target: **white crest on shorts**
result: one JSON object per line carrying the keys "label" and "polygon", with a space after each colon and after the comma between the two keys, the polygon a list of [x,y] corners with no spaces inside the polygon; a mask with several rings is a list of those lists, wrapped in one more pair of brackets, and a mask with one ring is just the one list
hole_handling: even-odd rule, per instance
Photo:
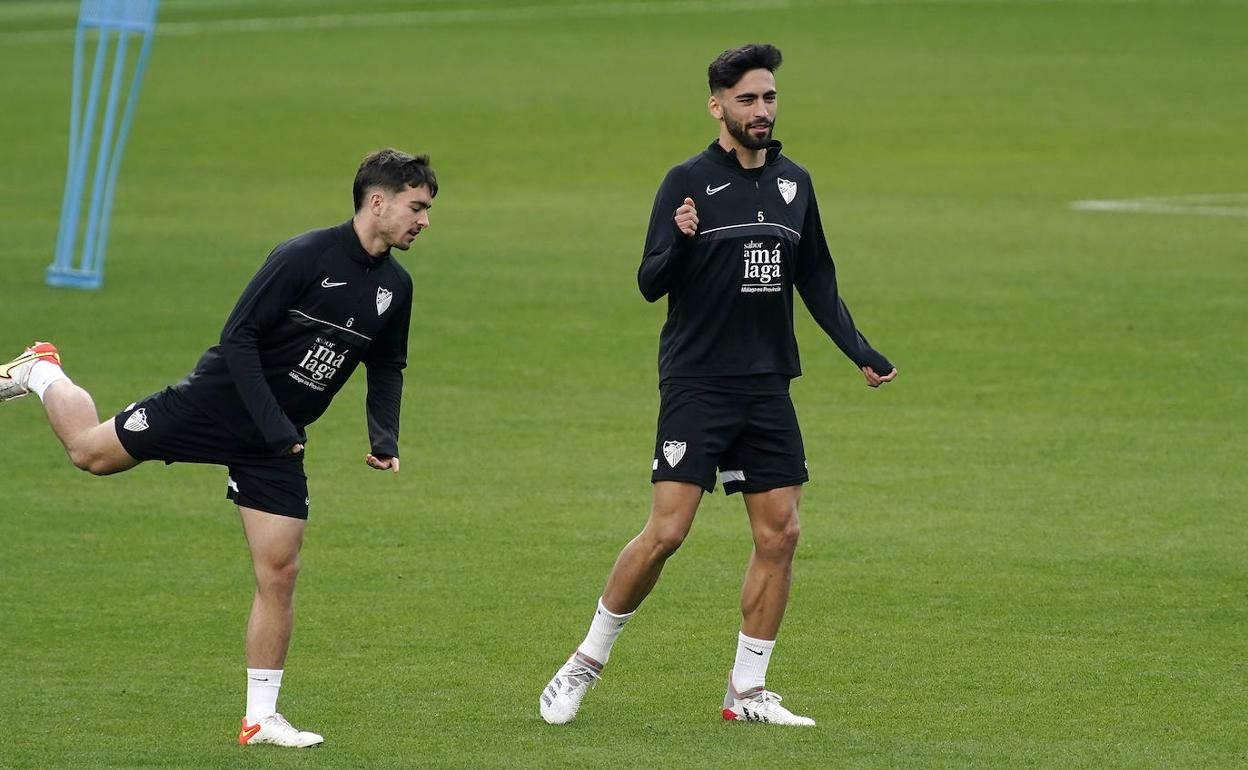
{"label": "white crest on shorts", "polygon": [[389,290],[379,287],[377,291],[376,298],[377,314],[381,315],[390,307],[392,299],[393,293]]}
{"label": "white crest on shorts", "polygon": [[145,430],[149,427],[145,412],[145,408],[139,408],[130,415],[124,424],[124,429],[134,432],[140,432]]}
{"label": "white crest on shorts", "polygon": [[777,180],[779,191],[784,200],[786,205],[791,203],[795,197],[797,192],[797,183],[779,177]]}
{"label": "white crest on shorts", "polygon": [[681,460],[685,454],[687,446],[686,442],[669,441],[665,441],[663,447],[663,453],[669,465],[674,468]]}

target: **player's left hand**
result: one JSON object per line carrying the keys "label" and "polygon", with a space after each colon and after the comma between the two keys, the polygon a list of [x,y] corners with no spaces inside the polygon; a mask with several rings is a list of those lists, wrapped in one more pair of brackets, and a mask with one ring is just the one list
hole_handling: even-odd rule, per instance
{"label": "player's left hand", "polygon": [[884,375],[879,375],[869,366],[863,366],[862,370],[866,379],[868,386],[874,388],[878,388],[881,384],[892,381],[897,375],[897,369],[893,368],[891,371]]}
{"label": "player's left hand", "polygon": [[400,467],[399,457],[377,457],[370,453],[365,456],[366,463],[372,468],[379,470],[390,470],[394,473],[398,474]]}

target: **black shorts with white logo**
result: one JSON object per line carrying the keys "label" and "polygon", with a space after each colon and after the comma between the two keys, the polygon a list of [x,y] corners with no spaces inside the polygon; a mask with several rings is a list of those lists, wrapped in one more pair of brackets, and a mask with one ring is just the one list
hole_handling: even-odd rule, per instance
{"label": "black shorts with white logo", "polygon": [[712,390],[680,384],[667,383],[660,387],[661,398],[652,481],[683,481],[699,485],[708,492],[714,491],[717,469],[727,495],[737,492],[753,493],[805,483],[808,479],[803,442],[792,402],[788,392],[753,394]]}
{"label": "black shorts with white logo", "polygon": [[226,498],[240,506],[299,519],[307,519],[310,501],[302,454],[278,455],[266,447],[256,445],[237,436],[217,420],[196,407],[170,387],[131,405],[114,417],[115,430],[124,448],[131,456],[140,461],[159,460],[169,463],[199,463],[225,465],[228,470]]}

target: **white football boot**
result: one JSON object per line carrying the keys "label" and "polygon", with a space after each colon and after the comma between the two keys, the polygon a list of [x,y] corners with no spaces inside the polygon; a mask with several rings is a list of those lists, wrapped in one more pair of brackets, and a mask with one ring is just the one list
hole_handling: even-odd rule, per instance
{"label": "white football boot", "polygon": [[723,719],[731,721],[754,722],[795,726],[815,726],[816,722],[810,718],[793,714],[780,704],[782,697],[759,686],[741,693],[736,692],[732,683],[730,674],[722,712]]}
{"label": "white football boot", "polygon": [[41,360],[46,360],[59,366],[61,362],[58,351],[53,344],[44,342],[35,342],[16,358],[6,363],[0,365],[0,403],[27,395],[29,391],[27,385],[33,365]]}
{"label": "white football boot", "polygon": [[258,721],[250,726],[244,716],[239,735],[239,745],[270,744],[285,747],[303,748],[321,744],[324,740],[321,735],[306,731],[296,730],[279,712]]}
{"label": "white football boot", "polygon": [[573,720],[586,693],[601,678],[602,664],[576,651],[556,673],[540,696],[540,712],[543,719],[549,724],[565,724]]}

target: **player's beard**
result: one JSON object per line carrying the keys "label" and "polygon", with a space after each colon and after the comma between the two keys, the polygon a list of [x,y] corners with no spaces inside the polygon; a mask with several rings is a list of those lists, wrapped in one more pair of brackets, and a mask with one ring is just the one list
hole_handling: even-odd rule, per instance
{"label": "player's beard", "polygon": [[408,229],[403,227],[401,222],[395,221],[391,221],[386,223],[383,234],[388,247],[405,251],[410,250],[411,243],[405,243],[405,236],[409,233]]}
{"label": "player's beard", "polygon": [[750,125],[760,125],[754,122],[748,124],[736,122],[725,113],[724,118],[725,124],[729,132],[741,145],[750,150],[762,150],[767,148],[772,140],[774,128],[774,119],[769,124],[767,133],[761,137],[756,137],[749,132]]}

